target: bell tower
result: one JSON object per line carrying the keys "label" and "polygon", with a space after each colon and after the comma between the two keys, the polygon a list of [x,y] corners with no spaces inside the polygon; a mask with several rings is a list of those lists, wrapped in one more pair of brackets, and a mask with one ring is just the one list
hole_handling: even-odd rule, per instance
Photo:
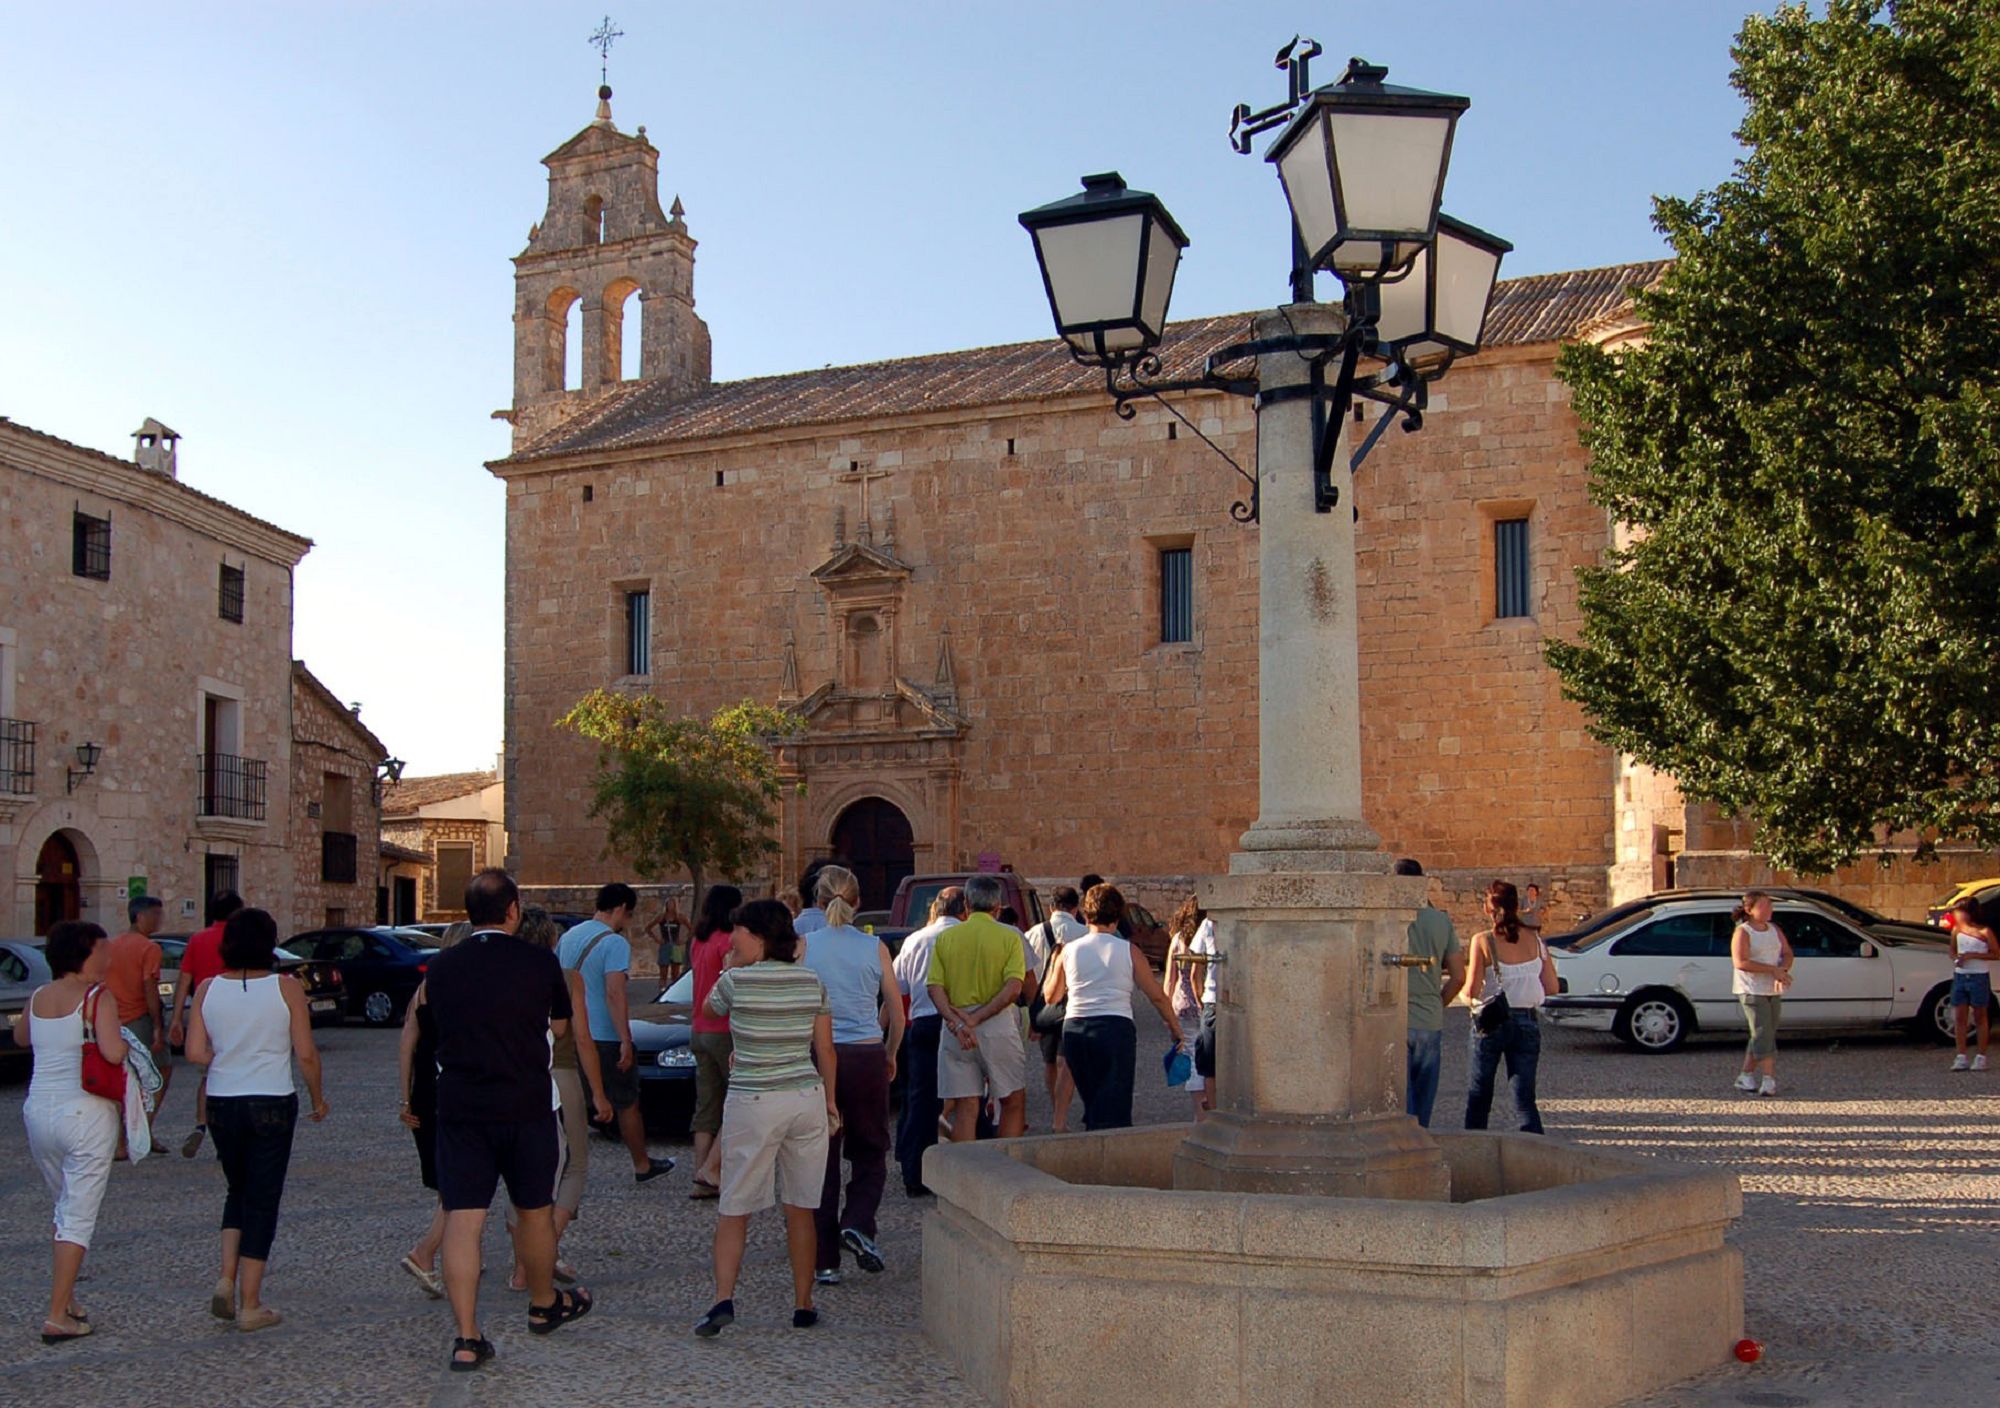
{"label": "bell tower", "polygon": [[[620,133],[612,119],[609,86],[601,86],[595,121],[542,160],[549,171],[548,203],[516,265],[514,400],[509,413],[516,448],[623,385],[628,339],[639,339],[637,378],[666,384],[675,398],[692,394],[710,384],[711,352],[708,328],[695,311],[692,284],[696,241],[690,237],[679,198],[663,213],[658,197],[658,152],[640,127],[635,135]],[[580,337],[580,374],[565,378],[571,337]],[[572,310],[580,306],[579,331],[572,332]]]}

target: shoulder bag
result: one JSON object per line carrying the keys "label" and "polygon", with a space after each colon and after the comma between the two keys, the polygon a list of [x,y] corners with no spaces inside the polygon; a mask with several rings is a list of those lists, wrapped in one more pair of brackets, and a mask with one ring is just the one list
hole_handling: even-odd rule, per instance
{"label": "shoulder bag", "polygon": [[103,990],[101,986],[91,989],[86,1000],[86,1017],[87,1035],[82,1047],[81,1084],[86,1093],[123,1103],[128,1076],[122,1064],[113,1062],[104,1056],[96,1040],[97,1023],[96,1014]]}
{"label": "shoulder bag", "polygon": [[[1475,1029],[1480,1033],[1490,1035],[1500,1030],[1507,1022],[1511,1013],[1511,1007],[1503,988],[1476,1003],[1473,1008],[1472,1018]],[[1487,941],[1492,970],[1497,980],[1497,971],[1499,964],[1498,951],[1489,933]]]}

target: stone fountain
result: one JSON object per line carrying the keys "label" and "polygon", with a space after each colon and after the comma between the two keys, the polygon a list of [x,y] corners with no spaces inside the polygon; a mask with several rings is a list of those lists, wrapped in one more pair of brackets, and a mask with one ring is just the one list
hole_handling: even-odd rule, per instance
{"label": "stone fountain", "polygon": [[[1742,1264],[1724,1236],[1742,1207],[1734,1175],[1582,1149],[1545,1137],[1486,1133],[1432,1136],[1405,1115],[1404,934],[1425,882],[1397,876],[1363,817],[1352,512],[1310,513],[1311,403],[1267,398],[1259,411],[1260,535],[1260,815],[1223,875],[1203,886],[1220,948],[1217,1109],[1203,1123],[937,1147],[924,1176],[938,1201],[924,1229],[923,1312],[926,1335],[991,1403],[1029,1408],[1106,1398],[1122,1403],[1422,1405],[1426,1408],[1598,1408],[1660,1387],[1725,1361],[1742,1329]],[[1256,337],[1340,329],[1338,309],[1298,303],[1259,318]],[[1259,358],[1264,389],[1301,384],[1307,364],[1288,351]]]}

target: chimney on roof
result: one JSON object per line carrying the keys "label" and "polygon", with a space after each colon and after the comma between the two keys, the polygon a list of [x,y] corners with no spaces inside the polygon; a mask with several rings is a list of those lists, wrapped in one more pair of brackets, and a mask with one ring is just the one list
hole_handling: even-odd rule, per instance
{"label": "chimney on roof", "polygon": [[179,434],[149,416],[133,435],[135,439],[135,461],[140,468],[177,479],[177,448]]}

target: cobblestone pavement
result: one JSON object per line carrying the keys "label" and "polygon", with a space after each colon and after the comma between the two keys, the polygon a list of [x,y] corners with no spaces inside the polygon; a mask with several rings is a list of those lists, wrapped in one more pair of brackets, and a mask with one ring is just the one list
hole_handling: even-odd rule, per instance
{"label": "cobblestone pavement", "polygon": [[[396,1265],[429,1216],[409,1138],[396,1119],[394,1034],[344,1027],[321,1031],[332,1115],[324,1125],[301,1124],[267,1294],[287,1323],[247,1337],[208,1318],[222,1180],[209,1152],[185,1162],[176,1149],[190,1122],[189,1086],[173,1090],[161,1124],[176,1152],[115,1173],[80,1292],[99,1328],[92,1340],[45,1349],[35,1336],[46,1293],[48,1204],[17,1117],[0,1118],[0,1327],[0,1402],[253,1405],[662,1403],[869,1405],[978,1401],[918,1331],[920,1215],[892,1175],[881,1237],[890,1269],[821,1293],[827,1323],[812,1332],[791,1331],[783,1246],[775,1214],[754,1220],[736,1327],[709,1343],[687,1333],[709,1300],[710,1205],[687,1202],[686,1168],[643,1189],[628,1182],[622,1150],[596,1143],[584,1216],[564,1245],[600,1301],[589,1319],[544,1340],[526,1334],[524,1300],[503,1290],[507,1254],[499,1217],[489,1221],[485,1322],[500,1358],[479,1376],[445,1372],[450,1320]],[[1604,1037],[1550,1031],[1542,1063],[1544,1117],[1558,1137],[1733,1168],[1744,1177],[1748,1207],[1736,1237],[1748,1257],[1748,1330],[1769,1347],[1763,1364],[1727,1367],[1644,1400],[1644,1408],[1777,1408],[1994,1401],[2000,1371],[1985,1301],[2000,1278],[2000,1243],[1990,1227],[2000,1171],[1994,1152],[2000,1076],[1948,1075],[1938,1049],[1893,1039],[1788,1044],[1780,1059],[1781,1099],[1733,1096],[1734,1049],[1714,1044],[1662,1059],[1628,1055]],[[1456,1127],[1464,1085],[1463,1013],[1452,1014],[1438,1127]],[[1186,1097],[1146,1082],[1140,1119],[1178,1119]],[[19,1099],[25,1076],[0,1077],[0,1094]],[[1047,1127],[1046,1105],[1035,1103],[1032,1124]]]}

